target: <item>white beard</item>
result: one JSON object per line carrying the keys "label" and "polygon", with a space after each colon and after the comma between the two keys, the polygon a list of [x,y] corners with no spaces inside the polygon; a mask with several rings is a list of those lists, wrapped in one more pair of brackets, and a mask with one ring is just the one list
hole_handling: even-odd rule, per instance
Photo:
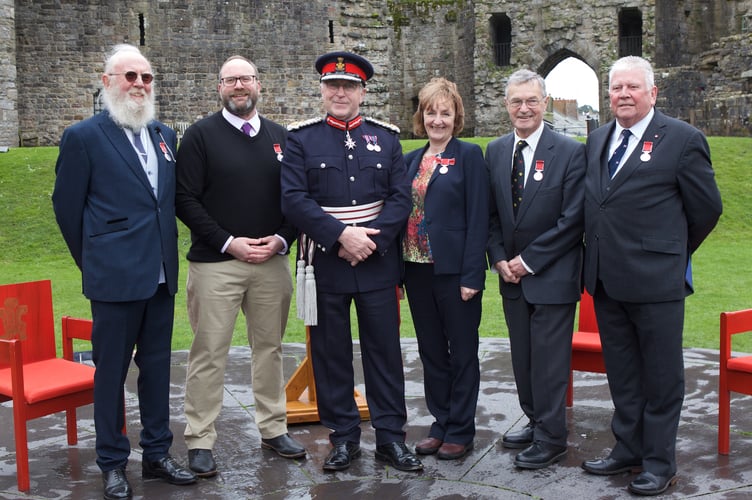
{"label": "white beard", "polygon": [[109,112],[115,123],[122,127],[134,130],[139,130],[144,127],[155,118],[155,100],[153,92],[149,94],[144,91],[145,98],[142,103],[138,103],[131,99],[126,95],[120,94],[119,89],[113,87],[109,88],[104,88],[102,96],[104,106]]}

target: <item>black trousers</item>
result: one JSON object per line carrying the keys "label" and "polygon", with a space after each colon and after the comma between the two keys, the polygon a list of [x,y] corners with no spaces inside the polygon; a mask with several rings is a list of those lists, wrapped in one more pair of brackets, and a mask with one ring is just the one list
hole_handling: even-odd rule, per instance
{"label": "black trousers", "polygon": [[141,423],[140,443],[144,460],[157,460],[168,454],[173,438],[169,425],[170,409],[169,405],[171,345],[174,311],[174,296],[170,294],[166,286],[160,284],[154,296],[145,300],[125,302],[109,302],[91,301],[93,324],[92,338],[93,360],[96,365],[94,383],[94,418],[96,438],[97,463],[102,471],[125,467],[130,453],[130,444],[127,436],[122,434],[124,422],[124,386],[130,363],[132,358],[139,369],[137,385]]}
{"label": "black trousers", "polygon": [[329,436],[332,443],[352,442],[358,443],[360,439],[360,416],[354,398],[354,382],[353,353],[350,320],[350,306],[354,302],[356,309],[367,402],[378,445],[405,440],[406,407],[404,397],[405,390],[401,348],[399,338],[399,305],[395,287],[360,293],[329,293],[317,292],[318,325],[310,328],[311,353],[316,387],[318,409],[321,423],[333,431]]}
{"label": "black trousers", "polygon": [[566,304],[529,304],[522,294],[516,299],[502,298],[505,318],[509,331],[512,362],[521,409],[534,425],[534,439],[558,446],[567,446],[566,407],[566,393],[569,381],[573,330],[576,303]]}
{"label": "black trousers", "polygon": [[668,476],[675,474],[677,469],[675,453],[676,439],[684,395],[684,371],[682,339],[685,299],[656,303],[625,303],[609,298],[600,282],[593,297],[611,396],[614,404],[614,413],[611,427],[617,441],[610,456],[623,461],[642,460],[643,469],[657,475]]}
{"label": "black trousers", "polygon": [[449,443],[465,445],[473,441],[475,433],[475,420],[480,378],[478,354],[479,344],[478,330],[482,311],[482,291],[468,301],[462,301],[460,293],[460,276],[456,274],[448,275],[434,275],[434,265],[405,262],[405,285],[424,371],[424,391],[427,407],[435,419],[428,435]]}

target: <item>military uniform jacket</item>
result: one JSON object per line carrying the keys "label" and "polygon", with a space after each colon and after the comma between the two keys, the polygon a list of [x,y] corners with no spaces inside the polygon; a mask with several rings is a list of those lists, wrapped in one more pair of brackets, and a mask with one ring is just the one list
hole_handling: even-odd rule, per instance
{"label": "military uniform jacket", "polygon": [[[397,285],[400,279],[401,259],[398,243],[399,234],[406,221],[411,207],[410,186],[396,127],[365,119],[357,126],[346,131],[327,124],[325,119],[318,118],[290,128],[283,161],[281,177],[283,214],[291,221],[315,244],[311,262],[315,269],[317,289],[332,293],[349,293],[370,291]],[[349,207],[380,201],[385,203],[377,218],[361,225],[380,229],[380,233],[371,237],[378,247],[368,259],[354,267],[337,255],[340,246],[337,240],[345,228],[345,224],[324,211],[321,207]],[[347,131],[351,140],[349,149],[345,144],[348,138]]]}

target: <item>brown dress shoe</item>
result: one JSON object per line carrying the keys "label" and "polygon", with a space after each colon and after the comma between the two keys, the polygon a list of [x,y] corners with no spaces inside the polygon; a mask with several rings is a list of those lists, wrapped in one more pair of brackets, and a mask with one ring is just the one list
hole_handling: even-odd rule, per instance
{"label": "brown dress shoe", "polygon": [[458,459],[464,456],[473,449],[473,441],[465,445],[452,443],[443,443],[438,451],[437,457],[442,460],[451,460]]}
{"label": "brown dress shoe", "polygon": [[421,441],[416,444],[415,450],[417,454],[426,455],[430,455],[436,453],[439,449],[443,443],[443,441],[437,438],[433,437],[427,437]]}

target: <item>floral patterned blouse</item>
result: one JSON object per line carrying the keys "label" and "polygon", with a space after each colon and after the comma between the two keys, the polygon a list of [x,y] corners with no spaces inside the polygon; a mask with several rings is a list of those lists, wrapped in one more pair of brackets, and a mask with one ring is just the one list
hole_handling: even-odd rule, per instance
{"label": "floral patterned blouse", "polygon": [[428,185],[437,163],[435,156],[424,156],[412,184],[412,210],[408,218],[406,234],[403,240],[403,253],[405,261],[420,263],[433,263],[425,215],[425,197]]}

